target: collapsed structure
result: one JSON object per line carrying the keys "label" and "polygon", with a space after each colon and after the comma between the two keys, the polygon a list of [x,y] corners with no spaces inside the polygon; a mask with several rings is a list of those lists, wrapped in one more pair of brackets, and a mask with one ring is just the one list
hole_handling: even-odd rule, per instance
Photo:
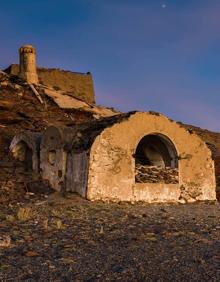
{"label": "collapsed structure", "polygon": [[[214,163],[211,152],[205,143],[196,135],[189,132],[174,122],[162,115],[153,113],[132,112],[126,114],[122,114],[69,128],[49,127],[42,135],[39,153],[39,168],[43,178],[49,180],[52,187],[58,191],[68,191],[75,192],[90,200],[119,201],[176,202],[191,202],[197,200],[215,200],[215,178]],[[160,176],[155,177],[155,169]],[[139,171],[141,165],[143,172]]]}
{"label": "collapsed structure", "polygon": [[122,114],[114,110],[88,103],[88,100],[94,100],[88,92],[85,99],[76,97],[78,92],[69,92],[64,89],[51,88],[47,85],[39,83],[40,72],[36,65],[35,50],[31,45],[20,47],[20,66],[16,72],[17,65],[13,65],[6,70],[9,75],[18,76],[23,80],[33,87],[30,88],[43,104],[46,96],[51,98],[62,109],[75,109],[91,113],[94,117],[88,121],[80,123],[72,123],[67,126],[51,123],[43,130],[37,132],[25,132],[17,134],[13,139],[10,146],[10,151],[14,158],[23,163],[28,171],[38,175],[49,182],[51,187],[57,191],[66,192],[74,192],[89,200],[120,201],[173,202],[191,202],[199,200],[216,200],[216,190],[215,165],[212,152],[205,142],[196,134],[164,116],[154,112],[131,112]]}

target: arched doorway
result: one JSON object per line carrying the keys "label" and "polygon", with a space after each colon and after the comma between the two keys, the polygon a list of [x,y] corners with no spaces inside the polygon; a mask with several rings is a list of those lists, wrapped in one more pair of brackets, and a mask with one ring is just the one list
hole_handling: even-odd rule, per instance
{"label": "arched doorway", "polygon": [[32,171],[33,167],[32,156],[33,158],[33,153],[32,149],[28,146],[26,142],[22,141],[20,141],[13,147],[11,151],[13,158],[23,163],[24,167],[26,171]]}
{"label": "arched doorway", "polygon": [[135,156],[135,182],[148,183],[164,183],[168,184],[171,183],[175,184],[178,183],[178,158],[177,151],[174,145],[169,138],[163,135],[159,134],[151,134],[143,137],[140,141],[136,149]]}

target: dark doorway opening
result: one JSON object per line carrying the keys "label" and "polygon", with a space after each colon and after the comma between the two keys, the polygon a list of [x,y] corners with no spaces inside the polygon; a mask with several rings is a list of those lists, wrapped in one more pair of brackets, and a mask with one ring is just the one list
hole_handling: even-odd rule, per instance
{"label": "dark doorway opening", "polygon": [[173,143],[166,137],[160,134],[151,134],[143,137],[140,141],[137,147],[135,154],[135,178],[136,182],[149,183],[178,183],[178,157],[176,149]]}
{"label": "dark doorway opening", "polygon": [[12,150],[12,154],[15,159],[23,163],[23,165],[26,171],[32,171],[33,165],[32,159],[33,155],[33,151],[32,150],[24,141],[21,141],[17,143]]}

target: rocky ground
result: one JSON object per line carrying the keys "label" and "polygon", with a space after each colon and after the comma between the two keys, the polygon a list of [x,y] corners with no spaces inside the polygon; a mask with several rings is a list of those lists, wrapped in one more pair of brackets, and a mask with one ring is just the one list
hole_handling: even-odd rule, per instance
{"label": "rocky ground", "polygon": [[[24,130],[40,132],[50,125],[60,125],[71,126],[75,124],[89,121],[94,118],[92,114],[78,110],[62,110],[48,97],[42,95],[45,105],[40,104],[30,88],[16,77],[8,77],[0,73],[0,178],[0,281],[175,281],[220,281],[220,205],[216,203],[200,203],[180,205],[114,204],[92,203],[69,194],[64,198],[51,192],[46,183],[39,182],[39,180],[24,174],[23,169],[9,156],[9,145],[14,135]],[[217,182],[220,187],[220,134],[188,125],[182,125],[188,129],[197,132],[202,139],[209,144],[215,159]],[[36,190],[45,194],[35,195]],[[176,171],[173,176],[175,181]]]}
{"label": "rocky ground", "polygon": [[73,195],[67,195],[65,199],[52,193],[49,197],[26,194],[22,201],[12,201],[7,205],[0,204],[0,281],[220,281],[220,204],[212,202],[182,205],[163,204],[159,205],[139,204],[134,205],[125,203],[117,204],[106,204],[99,202],[89,202]]}

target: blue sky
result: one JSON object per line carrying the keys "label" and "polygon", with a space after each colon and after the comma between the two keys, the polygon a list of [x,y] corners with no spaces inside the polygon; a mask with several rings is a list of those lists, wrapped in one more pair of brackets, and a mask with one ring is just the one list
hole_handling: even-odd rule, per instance
{"label": "blue sky", "polygon": [[220,0],[168,0],[164,1],[154,0],[51,0],[26,1],[2,0],[0,12],[1,37],[0,52],[0,68],[5,68],[11,63],[16,63],[18,59],[17,49],[24,43],[31,43],[37,48],[38,66],[53,67],[84,72],[91,71],[93,74],[97,103],[118,108],[123,111],[136,110],[152,110],[160,112],[176,120],[214,130],[220,132]]}

